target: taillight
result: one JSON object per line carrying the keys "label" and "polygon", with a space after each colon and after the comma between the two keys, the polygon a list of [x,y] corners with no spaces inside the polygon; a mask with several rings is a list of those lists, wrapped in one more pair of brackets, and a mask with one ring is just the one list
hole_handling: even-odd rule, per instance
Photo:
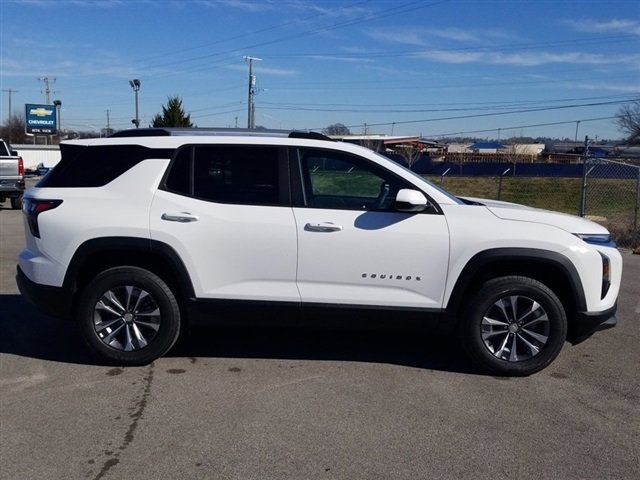
{"label": "taillight", "polygon": [[24,176],[24,163],[22,157],[18,157],[18,175],[20,176]]}
{"label": "taillight", "polygon": [[23,198],[22,209],[26,217],[29,228],[32,235],[37,238],[40,238],[40,234],[38,224],[38,216],[42,213],[55,208],[61,204],[63,200],[44,200],[29,198]]}

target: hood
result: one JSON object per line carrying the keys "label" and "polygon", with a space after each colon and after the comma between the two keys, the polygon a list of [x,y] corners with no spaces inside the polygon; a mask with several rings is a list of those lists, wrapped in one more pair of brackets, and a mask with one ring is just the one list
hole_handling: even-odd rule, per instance
{"label": "hood", "polygon": [[493,214],[502,219],[538,223],[554,226],[562,229],[570,233],[579,234],[609,234],[608,230],[600,224],[594,222],[578,216],[520,205],[514,203],[485,199],[467,197],[463,197],[465,200],[482,205],[489,209]]}

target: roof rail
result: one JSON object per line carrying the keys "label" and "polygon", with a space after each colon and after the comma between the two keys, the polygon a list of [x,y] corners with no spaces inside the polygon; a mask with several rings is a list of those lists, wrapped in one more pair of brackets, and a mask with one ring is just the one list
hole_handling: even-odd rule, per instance
{"label": "roof rail", "polygon": [[145,128],[129,129],[116,132],[108,137],[112,138],[135,137],[179,136],[241,136],[264,137],[282,137],[331,141],[332,139],[324,135],[314,132],[308,132],[284,130],[254,129],[222,128],[179,128],[168,127],[164,128]]}
{"label": "roof rail", "polygon": [[292,131],[288,136],[289,138],[308,139],[319,140],[330,141],[334,141],[333,139],[327,136],[320,133],[314,132]]}

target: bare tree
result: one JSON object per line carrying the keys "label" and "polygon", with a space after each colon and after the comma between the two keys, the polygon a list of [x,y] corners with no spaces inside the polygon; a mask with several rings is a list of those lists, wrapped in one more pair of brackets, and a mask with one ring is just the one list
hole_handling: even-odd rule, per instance
{"label": "bare tree", "polygon": [[326,135],[349,135],[350,131],[348,127],[341,123],[337,123],[327,126],[322,132]]}
{"label": "bare tree", "polygon": [[416,143],[407,144],[399,145],[396,152],[401,155],[406,165],[410,169],[414,168],[413,167],[421,157],[423,150],[420,144],[416,142]]}
{"label": "bare tree", "polygon": [[640,100],[637,100],[629,104],[624,105],[618,110],[615,121],[620,129],[627,135],[627,142],[632,145],[636,145],[640,144]]}
{"label": "bare tree", "polygon": [[26,142],[25,121],[22,116],[15,115],[11,115],[7,120],[4,125],[0,126],[0,137],[9,142],[16,144],[22,144]]}

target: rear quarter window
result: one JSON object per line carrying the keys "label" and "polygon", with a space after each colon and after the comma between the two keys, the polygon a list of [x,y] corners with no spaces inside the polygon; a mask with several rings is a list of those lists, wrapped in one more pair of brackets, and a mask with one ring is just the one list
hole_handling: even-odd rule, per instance
{"label": "rear quarter window", "polygon": [[169,159],[173,153],[173,149],[154,149],[136,145],[82,146],[62,144],[61,149],[61,160],[52,171],[38,183],[37,187],[56,188],[98,187],[106,185],[139,163],[147,159]]}

